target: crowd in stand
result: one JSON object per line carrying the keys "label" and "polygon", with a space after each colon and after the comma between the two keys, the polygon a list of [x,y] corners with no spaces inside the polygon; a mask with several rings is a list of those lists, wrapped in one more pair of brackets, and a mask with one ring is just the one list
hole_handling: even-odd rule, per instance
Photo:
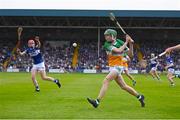
{"label": "crowd in stand", "polygon": [[[69,46],[55,47],[49,44],[44,44],[42,48],[42,52],[45,63],[47,70],[50,69],[62,69],[68,71],[68,72],[77,71],[81,72],[84,69],[95,69],[99,71],[103,69],[108,69],[106,54],[102,47],[99,48],[99,56],[98,54],[98,50],[97,43],[95,42],[88,43],[85,42],[80,44],[79,52],[78,63],[76,68],[72,68],[72,60],[74,48],[70,45]],[[32,67],[32,60],[28,55],[22,56],[17,55],[12,58],[11,62],[8,67],[13,68],[17,68],[23,71]],[[145,59],[149,59],[151,53],[155,53],[156,55],[164,50],[166,46],[164,48],[159,46],[158,44],[153,44],[153,42],[149,44],[144,43],[140,43],[141,48],[141,52],[143,53]],[[1,41],[0,48],[0,69],[2,72],[2,63],[10,56],[12,48],[13,48],[13,44],[8,43],[3,43],[3,41]],[[134,50],[134,57],[129,64],[130,69],[140,69],[138,63],[138,61],[137,50]],[[180,53],[176,52],[172,54],[172,55],[174,59],[176,69],[180,69]],[[162,66],[165,64],[163,58],[160,59]]]}

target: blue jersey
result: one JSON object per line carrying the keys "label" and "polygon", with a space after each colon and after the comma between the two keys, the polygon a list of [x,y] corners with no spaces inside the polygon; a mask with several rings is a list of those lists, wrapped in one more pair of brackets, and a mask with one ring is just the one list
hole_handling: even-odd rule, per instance
{"label": "blue jersey", "polygon": [[157,63],[157,61],[155,60],[150,60],[150,64],[151,68],[154,67],[156,67]]}
{"label": "blue jersey", "polygon": [[31,56],[33,60],[33,63],[36,64],[42,63],[43,61],[42,54],[41,56],[40,49],[38,48],[31,48],[29,47],[24,51]]}
{"label": "blue jersey", "polygon": [[[168,57],[166,57],[166,64],[167,66],[171,64],[173,64],[174,65],[173,60],[170,56]],[[168,68],[173,68],[173,66],[171,67]]]}

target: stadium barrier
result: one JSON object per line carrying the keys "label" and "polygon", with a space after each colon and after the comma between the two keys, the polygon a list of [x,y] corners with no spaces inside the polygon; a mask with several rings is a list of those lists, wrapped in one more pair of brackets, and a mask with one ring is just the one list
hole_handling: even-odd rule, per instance
{"label": "stadium barrier", "polygon": [[49,69],[49,73],[64,73],[64,70],[60,69]]}
{"label": "stadium barrier", "polygon": [[[132,74],[138,74],[139,73],[138,70],[129,70],[129,73]],[[124,71],[123,72],[124,74]]]}
{"label": "stadium barrier", "polygon": [[83,73],[97,73],[97,71],[95,70],[89,69],[85,69],[84,68]]}
{"label": "stadium barrier", "polygon": [[[90,69],[86,69],[82,72],[85,73],[97,73],[97,71],[95,70]],[[134,74],[138,74],[139,73],[138,70],[129,70],[129,73]],[[104,69],[100,72],[103,73],[109,73],[109,70],[105,69]],[[123,71],[123,73],[124,73],[124,72]]]}
{"label": "stadium barrier", "polygon": [[105,73],[109,73],[109,70],[105,69],[104,69],[100,72]]}
{"label": "stadium barrier", "polygon": [[[52,73],[64,73],[66,72],[62,69],[49,69],[49,71],[47,72]],[[83,73],[99,73],[99,72],[96,71],[98,70],[90,69],[85,69],[84,68]],[[8,68],[7,71],[8,72],[20,72],[23,70],[20,71],[20,69],[10,68]],[[129,70],[129,73],[132,74],[138,74],[139,73],[138,70]],[[102,69],[100,73],[104,73],[108,73],[110,71],[106,69]],[[175,73],[175,74],[179,74],[180,76],[180,70],[176,70]],[[29,68],[25,70],[27,71],[25,72],[30,72]],[[165,73],[167,72],[162,72]],[[124,71],[123,72],[124,74]]]}
{"label": "stadium barrier", "polygon": [[19,69],[9,68],[8,67],[7,72],[19,72]]}
{"label": "stadium barrier", "polygon": [[178,71],[175,71],[175,75],[176,74],[180,75],[180,70],[176,70]]}

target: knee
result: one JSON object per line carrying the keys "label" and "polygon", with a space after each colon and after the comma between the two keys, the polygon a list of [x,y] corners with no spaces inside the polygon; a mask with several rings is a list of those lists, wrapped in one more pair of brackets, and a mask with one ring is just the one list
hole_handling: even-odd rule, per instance
{"label": "knee", "polygon": [[103,85],[108,85],[110,81],[109,79],[105,78],[103,82]]}
{"label": "knee", "polygon": [[168,79],[173,79],[173,76],[168,76]]}
{"label": "knee", "polygon": [[32,76],[31,79],[34,80],[35,80],[35,76]]}

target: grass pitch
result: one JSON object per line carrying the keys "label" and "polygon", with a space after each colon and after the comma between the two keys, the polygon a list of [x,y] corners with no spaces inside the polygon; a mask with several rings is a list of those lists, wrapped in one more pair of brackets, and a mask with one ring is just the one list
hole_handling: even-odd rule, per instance
{"label": "grass pitch", "polygon": [[[135,87],[136,90],[145,95],[146,108],[141,108],[140,104],[136,98],[130,95],[126,92],[120,89],[118,85],[113,81],[112,81],[108,91],[104,99],[100,104],[99,108],[95,109],[87,102],[86,97],[96,98],[98,94],[103,80],[106,74],[49,74],[50,76],[61,79],[62,87],[60,89],[53,83],[41,80],[38,75],[38,79],[41,91],[40,93],[36,93],[32,84],[30,73],[0,73],[0,118],[8,118],[13,119],[24,118],[34,118],[38,119],[42,118],[51,119],[88,119],[92,118],[101,119],[113,118],[126,119],[136,118],[137,119],[169,119],[173,118],[176,119],[180,118],[180,79],[176,78],[176,87],[170,87],[165,75],[161,75],[162,82],[154,81],[150,76],[144,75],[133,75],[137,81],[137,85]],[[126,82],[131,86],[131,81],[125,77]]]}

